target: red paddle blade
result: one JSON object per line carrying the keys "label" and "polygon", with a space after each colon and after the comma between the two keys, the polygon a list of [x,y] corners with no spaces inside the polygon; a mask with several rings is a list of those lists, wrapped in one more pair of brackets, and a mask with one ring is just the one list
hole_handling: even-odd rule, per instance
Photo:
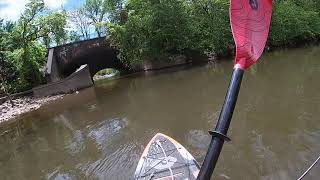
{"label": "red paddle blade", "polygon": [[266,42],[268,36],[271,18],[272,8],[272,0],[230,0],[230,19],[233,36],[236,46],[236,50],[235,67],[243,69],[246,69],[256,62],[259,58],[263,52]]}

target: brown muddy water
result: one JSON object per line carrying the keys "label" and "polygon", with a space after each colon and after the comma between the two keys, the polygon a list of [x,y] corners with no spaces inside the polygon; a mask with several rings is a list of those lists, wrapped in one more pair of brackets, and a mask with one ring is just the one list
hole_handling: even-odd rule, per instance
{"label": "brown muddy water", "polygon": [[[131,76],[113,81],[100,81],[92,88],[81,91],[77,94],[67,95],[61,100],[56,101],[22,117],[17,122],[0,126],[0,180],[21,180],[48,179],[52,180],[73,179],[95,179],[118,180],[132,179],[139,158],[146,144],[158,132],[162,132],[174,138],[187,148],[201,164],[205,155],[210,138],[207,132],[216,123],[231,74],[232,62],[226,61],[221,63],[192,67],[187,67]],[[232,141],[225,144],[214,174],[215,179],[223,180],[230,179],[260,180],[277,179],[297,179],[320,153],[320,47],[303,48],[266,53],[258,64],[245,73],[240,94],[229,132]],[[320,179],[320,163],[304,179],[309,180]]]}

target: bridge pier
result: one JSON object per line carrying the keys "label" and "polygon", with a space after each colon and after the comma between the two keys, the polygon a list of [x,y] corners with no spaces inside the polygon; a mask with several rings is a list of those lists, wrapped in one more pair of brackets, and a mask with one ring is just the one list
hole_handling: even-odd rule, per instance
{"label": "bridge pier", "polygon": [[47,62],[45,70],[45,76],[47,83],[55,82],[59,81],[63,78],[59,70],[59,68],[56,59],[54,55],[54,49],[52,48],[53,49],[49,49]]}

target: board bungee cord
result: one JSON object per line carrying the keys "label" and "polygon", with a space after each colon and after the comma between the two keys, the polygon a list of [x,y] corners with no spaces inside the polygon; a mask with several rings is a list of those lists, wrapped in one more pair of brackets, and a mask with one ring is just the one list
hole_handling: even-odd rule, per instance
{"label": "board bungee cord", "polygon": [[314,168],[316,164],[320,161],[320,154],[318,157],[306,171],[298,178],[298,180],[302,180],[312,169],[313,168]]}

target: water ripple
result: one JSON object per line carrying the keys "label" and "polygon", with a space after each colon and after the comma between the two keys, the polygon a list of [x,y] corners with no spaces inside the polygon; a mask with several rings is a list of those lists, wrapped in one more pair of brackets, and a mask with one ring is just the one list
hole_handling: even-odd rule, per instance
{"label": "water ripple", "polygon": [[90,179],[127,179],[127,177],[132,177],[134,172],[133,171],[139,158],[141,151],[138,144],[134,142],[132,142],[121,146],[110,154],[106,155],[95,161],[91,163],[83,164],[77,167]]}
{"label": "water ripple", "polygon": [[120,131],[128,126],[128,120],[125,118],[115,118],[113,119],[104,121],[101,123],[96,127],[90,127],[93,129],[88,133],[88,137],[89,137],[95,141],[101,148],[102,145],[106,146],[112,142],[114,137],[115,136],[120,133]]}

